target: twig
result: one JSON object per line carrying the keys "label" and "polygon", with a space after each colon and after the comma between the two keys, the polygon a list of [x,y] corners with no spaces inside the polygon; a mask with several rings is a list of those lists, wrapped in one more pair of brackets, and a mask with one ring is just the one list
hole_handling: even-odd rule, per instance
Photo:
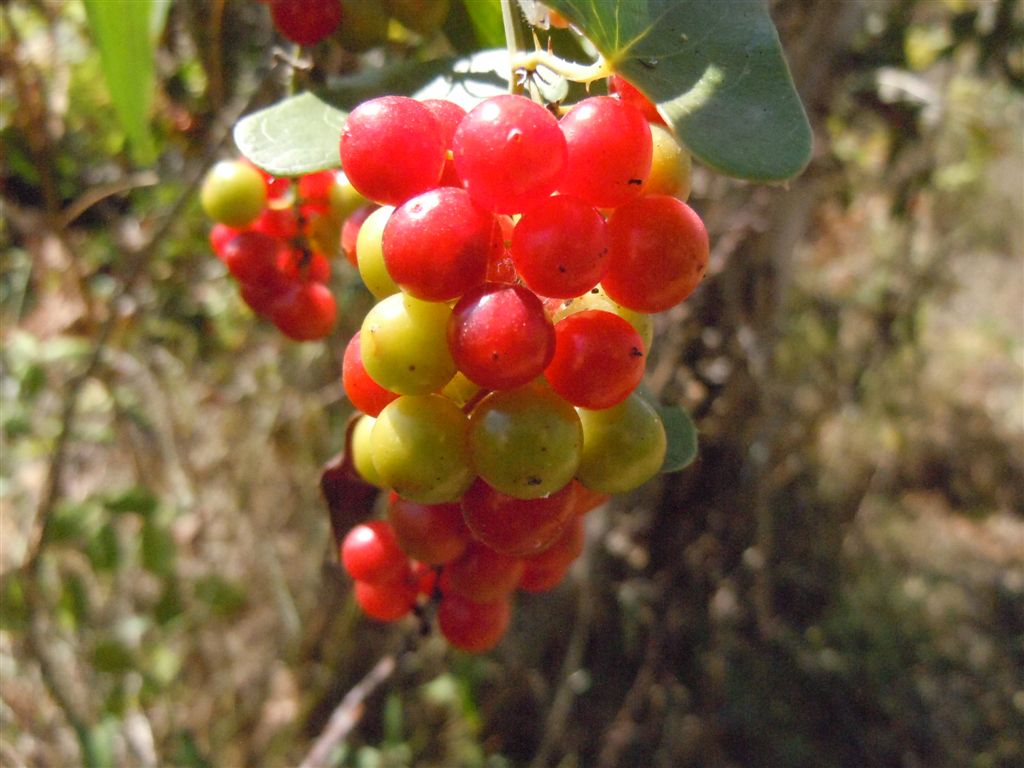
{"label": "twig", "polygon": [[360,720],[365,710],[365,702],[394,672],[397,664],[395,655],[389,654],[380,659],[375,665],[344,697],[333,712],[327,724],[298,768],[325,768],[333,750],[345,740]]}

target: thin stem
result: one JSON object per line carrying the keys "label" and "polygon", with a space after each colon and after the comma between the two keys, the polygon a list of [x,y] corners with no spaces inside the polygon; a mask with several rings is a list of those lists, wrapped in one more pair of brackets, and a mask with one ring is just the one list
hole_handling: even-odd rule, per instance
{"label": "thin stem", "polygon": [[516,21],[513,5],[513,0],[501,0],[502,20],[509,57],[509,92],[514,94],[521,90],[516,81],[515,72],[517,68],[515,62],[522,47],[519,26]]}
{"label": "thin stem", "polygon": [[531,53],[525,53],[512,58],[512,71],[519,70],[533,71],[542,66],[563,77],[570,81],[586,84],[605,78],[613,74],[613,70],[603,57],[599,57],[595,62],[585,65],[563,59],[552,53],[542,50],[537,50]]}

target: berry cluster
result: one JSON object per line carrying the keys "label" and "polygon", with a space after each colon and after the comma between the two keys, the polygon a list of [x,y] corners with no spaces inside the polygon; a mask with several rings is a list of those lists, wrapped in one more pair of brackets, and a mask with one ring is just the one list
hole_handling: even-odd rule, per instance
{"label": "berry cluster", "polygon": [[517,587],[536,592],[556,585],[582,547],[581,513],[610,494],[634,489],[660,470],[666,450],[665,430],[655,409],[638,392],[652,335],[651,316],[686,299],[703,277],[708,258],[708,237],[699,216],[682,200],[689,192],[689,159],[665,127],[651,124],[631,98],[588,97],[557,118],[547,109],[519,95],[487,98],[468,113],[453,103],[386,96],[364,103],[350,113],[340,141],[341,166],[353,187],[379,206],[358,225],[355,265],[377,301],[345,351],[342,378],[349,400],[362,412],[351,433],[351,462],[366,481],[391,492],[387,518],[355,527],[342,545],[342,562],[357,583],[356,598],[368,616],[390,621],[411,611],[421,593],[438,597],[439,628],[453,645],[472,651],[488,650],[500,639],[509,620],[508,597]]}
{"label": "berry cluster", "polygon": [[210,245],[240,285],[242,299],[258,314],[271,320],[287,337],[301,341],[320,339],[332,331],[337,315],[336,301],[326,285],[331,273],[329,257],[337,251],[341,222],[364,201],[341,174],[331,171],[308,174],[297,179],[273,178],[244,160],[219,161],[205,177],[200,197],[205,212],[216,222],[210,232]]}

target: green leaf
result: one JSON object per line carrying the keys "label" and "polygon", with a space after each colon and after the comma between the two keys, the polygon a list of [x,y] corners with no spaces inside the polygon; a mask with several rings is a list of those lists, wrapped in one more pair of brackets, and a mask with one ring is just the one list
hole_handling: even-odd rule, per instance
{"label": "green leaf", "polygon": [[123,674],[135,669],[136,665],[134,653],[125,644],[118,640],[110,638],[100,639],[94,646],[92,653],[92,665],[95,670],[112,674]]}
{"label": "green leaf", "polygon": [[486,97],[507,91],[507,78],[497,72],[503,65],[507,72],[507,52],[501,51],[483,51],[467,58],[405,63],[384,69],[370,69],[358,75],[331,80],[315,93],[302,93],[244,118],[234,127],[235,142],[244,156],[261,168],[275,176],[294,176],[339,166],[339,137],[349,110],[365,100],[384,94],[411,93],[417,98],[447,98],[468,109]]}
{"label": "green leaf", "polygon": [[136,486],[106,498],[103,503],[106,509],[115,513],[137,513],[145,517],[150,516],[156,509],[158,502],[157,498],[150,489],[140,486]]}
{"label": "green leaf", "polygon": [[85,0],[85,7],[92,36],[99,50],[104,75],[114,108],[129,140],[134,161],[141,165],[148,165],[155,159],[156,151],[149,120],[155,86],[154,58],[152,41],[166,12],[166,3],[147,0]]}
{"label": "green leaf", "polygon": [[244,608],[246,604],[246,596],[244,590],[238,585],[234,584],[215,574],[210,574],[197,581],[195,585],[195,597],[209,606],[213,614],[223,617],[228,617]]}
{"label": "green leaf", "polygon": [[146,520],[141,533],[140,553],[143,567],[147,570],[159,576],[168,576],[172,574],[174,568],[176,556],[176,548],[174,540],[169,530],[151,518]]}
{"label": "green leaf", "polygon": [[668,446],[665,459],[661,469],[662,473],[674,472],[683,469],[694,461],[698,452],[697,429],[689,414],[681,407],[677,405],[665,405],[658,403],[653,403],[661,418],[666,432]]}
{"label": "green leaf", "polygon": [[465,0],[465,7],[476,33],[476,37],[480,48],[502,48],[505,44],[505,38],[501,7],[501,0]]}
{"label": "green leaf", "polygon": [[339,166],[339,140],[346,114],[324,102],[312,93],[303,93],[247,116],[238,122],[234,129],[234,139],[241,153],[259,167],[275,176],[296,176]]}
{"label": "green leaf", "polygon": [[549,0],[547,4],[564,15],[591,40],[610,66],[654,101],[687,147],[702,162],[724,174],[757,181],[779,181],[797,176],[811,158],[811,130],[792,81],[775,28],[763,0]]}

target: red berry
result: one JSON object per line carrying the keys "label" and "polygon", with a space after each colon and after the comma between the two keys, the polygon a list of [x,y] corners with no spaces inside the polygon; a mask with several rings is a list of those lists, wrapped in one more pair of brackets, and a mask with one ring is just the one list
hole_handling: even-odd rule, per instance
{"label": "red berry", "polygon": [[277,269],[279,241],[274,238],[260,232],[246,231],[227,242],[222,251],[224,261],[231,274],[241,283],[260,285],[269,285],[280,279]]}
{"label": "red berry", "polygon": [[609,79],[609,90],[624,102],[630,104],[642,112],[646,119],[650,122],[662,125],[667,124],[655,106],[644,94],[619,75],[612,75]]}
{"label": "red berry", "polygon": [[360,332],[357,331],[347,345],[343,356],[342,381],[345,392],[350,401],[357,409],[370,416],[377,417],[383,408],[398,397],[398,393],[392,392],[382,387],[368,375],[362,361],[360,338]]}
{"label": "red berry", "polygon": [[386,622],[398,620],[408,614],[415,603],[418,593],[418,581],[410,575],[393,581],[371,583],[363,581],[355,581],[354,593],[356,601],[365,614],[377,620]]}
{"label": "red berry", "polygon": [[440,125],[428,108],[414,99],[400,96],[384,96],[362,103],[349,114],[340,138],[340,156],[343,169],[350,183],[367,198],[382,204],[397,205],[436,186],[440,180],[446,157],[445,144]]}
{"label": "red berry", "polygon": [[385,267],[395,283],[411,296],[428,301],[451,301],[485,280],[489,257],[496,242],[500,242],[501,234],[500,227],[494,216],[476,207],[467,192],[461,188],[441,187],[424,193],[408,201],[392,213],[384,228],[382,245]]}
{"label": "red berry", "polygon": [[448,344],[453,358],[460,371],[473,382],[487,389],[510,389],[527,383],[539,376],[550,361],[554,352],[554,330],[541,302],[532,292],[521,286],[504,283],[488,283],[470,289],[455,306],[448,324]]}
{"label": "red berry", "polygon": [[503,95],[489,98],[474,108],[458,125],[452,144],[455,165],[459,176],[475,202],[486,209],[501,213],[518,213],[555,191],[563,175],[566,161],[565,139],[554,117],[543,107],[522,96]]}
{"label": "red berry", "polygon": [[617,207],[640,195],[651,166],[653,150],[651,131],[643,114],[633,106],[611,97],[601,96],[584,99],[560,120],[560,125],[568,146],[568,159],[564,176],[558,188],[562,194],[577,196],[598,207]]}
{"label": "red berry", "polygon": [[342,227],[340,239],[341,247],[348,261],[354,266],[358,266],[357,242],[359,230],[366,218],[380,206],[366,205],[358,208],[346,219]]}
{"label": "red berry", "polygon": [[274,302],[269,313],[271,321],[287,336],[297,341],[310,341],[323,338],[331,332],[336,321],[337,309],[335,300],[329,289],[321,283],[314,282],[296,284]]}
{"label": "red berry", "polygon": [[570,298],[581,295],[598,284],[607,269],[608,240],[605,220],[593,206],[579,199],[566,195],[559,195],[545,199],[526,212],[515,227],[512,238],[511,255],[517,271],[527,286],[537,293],[547,297]]}
{"label": "red berry", "polygon": [[227,244],[240,234],[243,230],[220,223],[215,223],[211,228],[209,236],[209,241],[212,249],[216,256],[223,260],[224,256],[224,251]]}
{"label": "red berry", "polygon": [[446,153],[447,157],[439,186],[461,186],[461,181],[455,168],[451,153],[453,136],[458,125],[467,114],[465,109],[451,101],[436,99],[428,99],[421,102],[428,108],[438,121],[444,138]]}
{"label": "red berry", "polygon": [[470,532],[464,521],[461,506],[456,503],[429,505],[411,501],[391,493],[387,514],[400,547],[408,556],[429,565],[440,565],[456,559],[464,552],[471,539]]}
{"label": "red berry", "polygon": [[327,37],[338,27],[342,17],[342,8],[339,0],[271,0],[270,5],[271,16],[275,27],[286,38],[301,45],[311,45]]}
{"label": "red berry", "polygon": [[585,535],[582,517],[576,517],[565,529],[556,542],[543,552],[524,561],[524,571],[519,584],[519,588],[529,592],[540,592],[549,590],[558,584],[564,577],[568,569],[583,551]]}
{"label": "red berry", "polygon": [[478,602],[487,602],[500,599],[511,593],[516,587],[522,574],[524,565],[520,558],[499,553],[480,542],[472,542],[460,557],[446,565],[441,575],[441,589],[446,595],[450,592]]}
{"label": "red berry", "polygon": [[555,355],[544,373],[553,390],[575,406],[595,410],[611,407],[628,397],[643,377],[645,361],[643,341],[636,329],[627,321],[615,314],[601,310],[586,310],[567,317],[555,324]]}
{"label": "red berry", "polygon": [[441,631],[450,644],[459,649],[475,653],[485,652],[497,645],[507,629],[511,613],[508,598],[501,598],[491,602],[478,603],[454,594],[448,594],[443,597],[438,608],[438,620]]}
{"label": "red berry", "polygon": [[653,195],[640,198],[615,211],[609,222],[609,268],[601,284],[612,301],[639,312],[652,313],[667,310],[687,298],[704,277],[709,257],[709,240],[704,224],[694,210],[676,198],[662,195]]}
{"label": "red berry", "polygon": [[528,500],[518,499],[497,491],[478,478],[462,498],[462,508],[466,523],[477,539],[498,552],[516,556],[528,556],[541,552],[555,541],[575,515],[575,490],[573,482],[547,497]]}
{"label": "red berry", "polygon": [[371,520],[355,526],[346,535],[341,544],[340,553],[342,564],[346,571],[354,580],[374,583],[394,581],[408,572],[408,559],[399,547],[394,532],[389,523],[382,520]]}

